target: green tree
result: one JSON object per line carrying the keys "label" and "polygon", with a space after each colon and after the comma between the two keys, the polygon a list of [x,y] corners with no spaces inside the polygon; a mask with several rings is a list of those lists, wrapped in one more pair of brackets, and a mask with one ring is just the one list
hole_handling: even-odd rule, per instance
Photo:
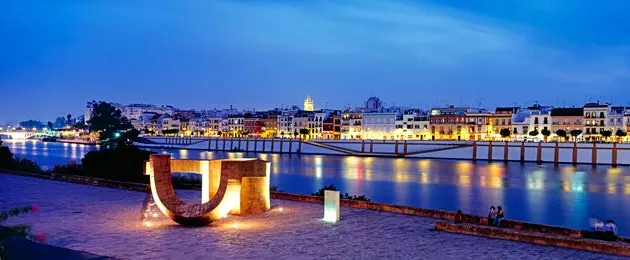
{"label": "green tree", "polygon": [[556,131],[556,135],[565,139],[566,142],[568,135],[567,137],[567,133],[566,130],[560,129]]}
{"label": "green tree", "polygon": [[222,137],[223,134],[222,131],[217,131],[217,135],[220,137]]}
{"label": "green tree", "polygon": [[577,138],[582,134],[582,130],[576,129],[570,131],[570,135],[574,138],[574,141],[577,141]]}
{"label": "green tree", "polygon": [[508,139],[511,135],[511,131],[509,129],[505,128],[504,128],[500,130],[500,134],[504,139]]}
{"label": "green tree", "polygon": [[544,140],[546,143],[548,138],[551,134],[551,131],[546,128],[545,128],[541,130],[541,134],[544,136]]}
{"label": "green tree", "polygon": [[618,129],[615,134],[618,138],[618,139],[622,139],[627,136],[627,132],[621,129]]}
{"label": "green tree", "polygon": [[32,120],[27,120],[29,121],[24,121],[19,124],[22,128],[24,128],[28,130],[30,130],[33,128],[37,128],[35,129],[40,130],[46,126],[44,123],[38,121]]}
{"label": "green tree", "polygon": [[295,138],[297,138],[299,136],[299,132],[297,130],[293,132],[294,139]]}
{"label": "green tree", "polygon": [[133,127],[126,117],[121,116],[121,111],[112,106],[112,105],[103,101],[93,104],[93,108],[90,121],[89,120],[90,128],[90,132],[95,132],[99,134],[99,139],[102,141],[108,141],[108,140],[120,137],[121,133],[133,129]]}
{"label": "green tree", "polygon": [[537,130],[533,130],[528,133],[528,134],[533,137],[535,137],[539,135],[539,132]]}
{"label": "green tree", "polygon": [[603,137],[607,140],[612,136],[612,131],[610,130],[602,130],[604,131],[600,131],[600,133],[602,136]]}
{"label": "green tree", "polygon": [[307,137],[310,133],[310,129],[306,129],[302,128],[304,129],[299,129],[299,133],[303,138]]}
{"label": "green tree", "polygon": [[285,134],[284,132],[284,130],[283,132],[282,130],[280,134],[283,139]]}

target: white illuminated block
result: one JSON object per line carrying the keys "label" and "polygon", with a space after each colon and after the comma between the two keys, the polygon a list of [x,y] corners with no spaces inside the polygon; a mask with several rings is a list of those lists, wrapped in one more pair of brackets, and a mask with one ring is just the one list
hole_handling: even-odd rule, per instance
{"label": "white illuminated block", "polygon": [[324,216],[323,220],[329,222],[335,222],[339,221],[340,217],[340,196],[339,191],[333,191],[325,190],[324,197]]}

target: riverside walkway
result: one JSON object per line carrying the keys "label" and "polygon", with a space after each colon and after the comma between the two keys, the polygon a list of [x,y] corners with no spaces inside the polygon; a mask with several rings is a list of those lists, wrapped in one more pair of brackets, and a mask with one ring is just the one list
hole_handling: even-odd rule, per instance
{"label": "riverside walkway", "polygon": [[[436,220],[432,219],[381,212],[348,208],[342,208],[340,223],[330,224],[320,221],[323,212],[322,205],[276,200],[272,200],[272,211],[261,215],[248,218],[232,216],[204,228],[182,228],[161,215],[155,218],[151,226],[142,225],[140,219],[141,205],[145,197],[144,193],[0,174],[0,209],[24,205],[39,204],[41,209],[38,213],[12,219],[6,224],[31,223],[35,232],[45,232],[49,244],[100,255],[126,259],[388,259],[623,259],[618,257],[573,250],[431,231]],[[184,200],[192,201],[200,195],[197,191],[178,191]]]}

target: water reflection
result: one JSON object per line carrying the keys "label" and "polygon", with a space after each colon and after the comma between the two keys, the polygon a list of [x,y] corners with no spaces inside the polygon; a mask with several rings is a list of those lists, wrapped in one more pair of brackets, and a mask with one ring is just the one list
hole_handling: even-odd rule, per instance
{"label": "water reflection", "polygon": [[[213,159],[255,157],[271,162],[271,184],[287,192],[309,194],[326,185],[333,184],[343,192],[355,195],[365,195],[374,201],[447,210],[461,210],[475,214],[485,215],[489,205],[503,205],[509,218],[575,227],[586,227],[590,216],[616,220],[621,233],[630,234],[630,220],[626,214],[630,214],[630,172],[627,168],[593,167],[589,165],[571,166],[562,166],[509,163],[496,163],[417,159],[301,155],[257,154],[237,152],[212,152],[189,150],[166,150],[158,149],[154,152],[166,153],[176,158],[199,159]],[[33,159],[45,165],[65,163],[70,159],[79,159],[95,147],[52,143],[10,141],[5,143],[16,155]]]}

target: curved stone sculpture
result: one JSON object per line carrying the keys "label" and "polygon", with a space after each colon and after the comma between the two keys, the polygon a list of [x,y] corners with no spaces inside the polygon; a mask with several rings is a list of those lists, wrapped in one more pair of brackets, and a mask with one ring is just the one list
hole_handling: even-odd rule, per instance
{"label": "curved stone sculpture", "polygon": [[[224,217],[229,213],[246,215],[262,213],[270,208],[269,193],[269,162],[257,159],[198,160],[171,160],[169,155],[159,154],[153,154],[146,166],[146,174],[150,175],[150,179],[152,194],[158,208],[167,216],[179,224],[187,226],[202,226]],[[198,173],[202,175],[202,204],[188,204],[182,201],[176,194],[172,184],[172,172]]]}

